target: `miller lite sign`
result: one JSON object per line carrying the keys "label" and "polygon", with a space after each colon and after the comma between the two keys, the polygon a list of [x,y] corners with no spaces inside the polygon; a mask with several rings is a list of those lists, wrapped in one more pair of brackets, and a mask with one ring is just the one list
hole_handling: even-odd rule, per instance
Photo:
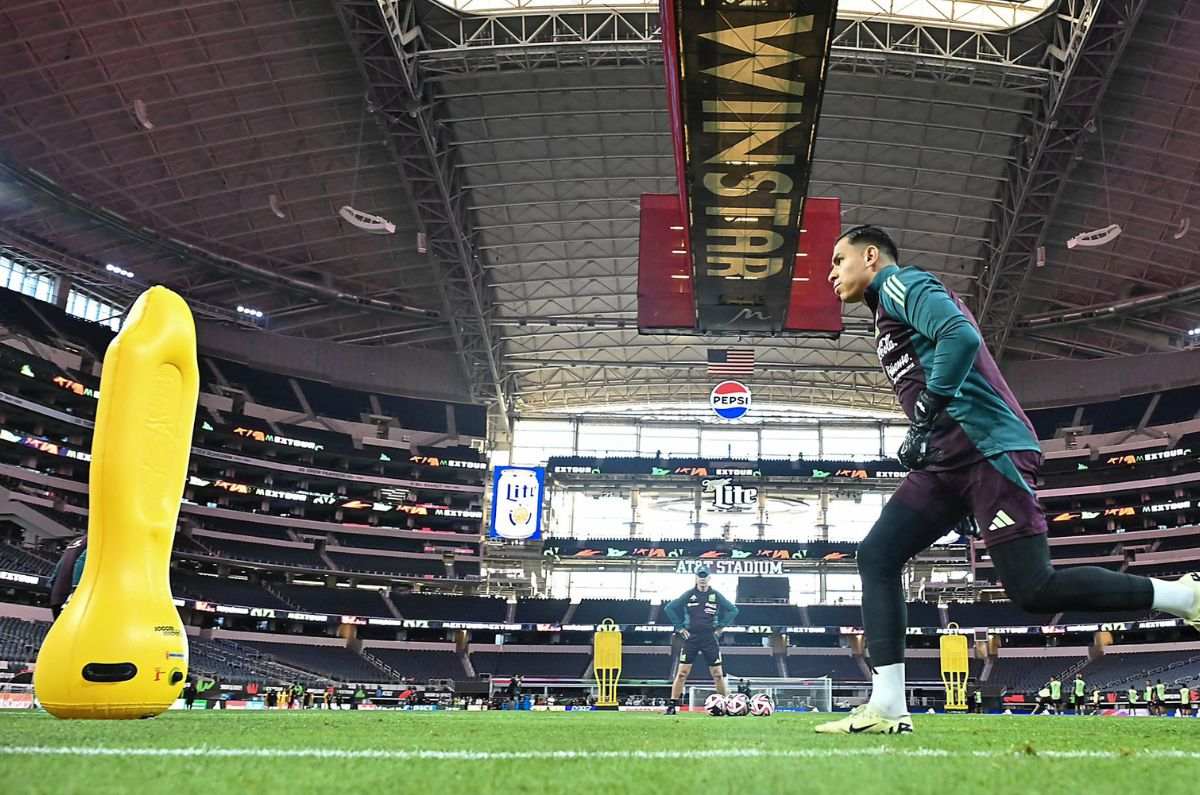
{"label": "miller lite sign", "polygon": [[729,478],[721,479],[707,479],[702,482],[703,492],[712,496],[712,506],[715,510],[723,512],[740,512],[748,510],[755,504],[758,498],[758,488],[745,486],[735,483]]}
{"label": "miller lite sign", "polygon": [[543,467],[531,467],[501,466],[494,469],[489,538],[512,540],[537,540],[541,538],[545,472]]}

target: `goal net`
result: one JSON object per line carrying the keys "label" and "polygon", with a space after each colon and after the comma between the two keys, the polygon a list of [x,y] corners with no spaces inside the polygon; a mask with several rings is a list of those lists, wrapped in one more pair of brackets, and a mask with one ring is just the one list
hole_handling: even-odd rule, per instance
{"label": "goal net", "polygon": [[32,684],[16,684],[9,682],[0,682],[0,710],[9,709],[33,709],[37,707],[33,691]]}
{"label": "goal net", "polygon": [[[738,677],[727,680],[731,694],[743,682],[748,682],[752,694],[765,693],[772,698],[777,710],[803,711],[808,710],[827,712],[832,711],[832,681],[829,677],[815,678],[766,678]],[[690,710],[702,709],[706,698],[717,691],[711,683],[697,685],[689,685],[686,690],[687,704]]]}

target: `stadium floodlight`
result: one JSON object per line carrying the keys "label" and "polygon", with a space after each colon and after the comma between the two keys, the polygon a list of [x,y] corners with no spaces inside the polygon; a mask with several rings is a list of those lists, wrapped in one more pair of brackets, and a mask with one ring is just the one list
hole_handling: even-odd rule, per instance
{"label": "stadium floodlight", "polygon": [[119,266],[111,264],[106,264],[105,267],[106,271],[130,279],[135,277],[134,273]]}
{"label": "stadium floodlight", "polygon": [[244,314],[257,319],[261,319],[265,314],[260,310],[249,307],[248,306],[238,305],[237,310],[239,313]]}

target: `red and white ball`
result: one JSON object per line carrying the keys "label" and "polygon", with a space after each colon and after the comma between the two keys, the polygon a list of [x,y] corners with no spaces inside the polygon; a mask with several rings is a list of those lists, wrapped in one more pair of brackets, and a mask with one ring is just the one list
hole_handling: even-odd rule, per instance
{"label": "red and white ball", "polygon": [[768,694],[760,693],[753,696],[749,702],[749,711],[752,716],[769,716],[773,714],[775,710],[773,702]]}
{"label": "red and white ball", "polygon": [[744,694],[739,693],[729,696],[726,700],[726,713],[731,716],[744,716],[749,714],[749,698]]}
{"label": "red and white ball", "polygon": [[726,709],[726,698],[718,693],[713,693],[707,697],[704,703],[704,708],[707,713],[712,716],[723,716],[727,714]]}

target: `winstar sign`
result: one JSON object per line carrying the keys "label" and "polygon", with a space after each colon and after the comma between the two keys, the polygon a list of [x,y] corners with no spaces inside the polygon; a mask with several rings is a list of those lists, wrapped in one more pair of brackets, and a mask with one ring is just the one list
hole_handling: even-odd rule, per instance
{"label": "winstar sign", "polygon": [[754,331],[771,334],[789,331],[789,303],[795,292],[821,288],[828,319],[802,330],[840,332],[840,314],[836,303],[813,277],[828,269],[828,259],[818,264],[803,261],[810,253],[822,258],[826,234],[803,247],[800,240],[809,224],[806,201],[816,129],[831,45],[835,0],[662,0],[668,95],[675,141],[685,248],[694,280],[696,332]]}

